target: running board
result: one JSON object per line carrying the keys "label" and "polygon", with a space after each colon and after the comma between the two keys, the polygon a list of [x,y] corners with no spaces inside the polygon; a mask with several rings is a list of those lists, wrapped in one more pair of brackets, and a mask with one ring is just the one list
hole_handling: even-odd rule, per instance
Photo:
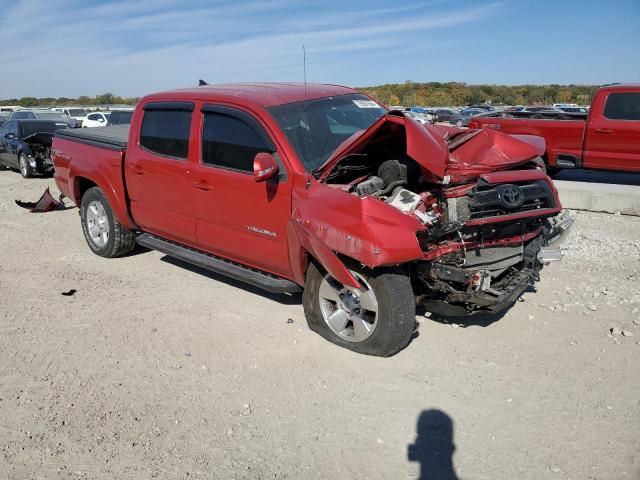
{"label": "running board", "polygon": [[301,288],[296,284],[286,279],[239,265],[219,257],[198,251],[147,233],[143,233],[136,238],[137,243],[145,247],[155,250],[172,257],[203,268],[252,285],[273,293],[293,293],[300,292]]}

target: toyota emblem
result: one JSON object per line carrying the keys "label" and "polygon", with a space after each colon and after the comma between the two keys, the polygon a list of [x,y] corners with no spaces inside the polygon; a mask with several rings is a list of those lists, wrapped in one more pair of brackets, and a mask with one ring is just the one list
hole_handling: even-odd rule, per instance
{"label": "toyota emblem", "polygon": [[504,187],[501,192],[501,199],[502,203],[505,207],[509,209],[513,209],[517,208],[521,206],[524,200],[524,196],[522,190],[518,187],[513,185],[509,185]]}

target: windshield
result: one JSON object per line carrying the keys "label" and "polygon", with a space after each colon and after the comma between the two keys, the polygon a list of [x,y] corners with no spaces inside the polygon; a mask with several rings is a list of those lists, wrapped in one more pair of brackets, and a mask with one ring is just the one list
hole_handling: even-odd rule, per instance
{"label": "windshield", "polygon": [[22,134],[22,138],[26,138],[35,133],[52,133],[59,129],[68,128],[67,124],[62,122],[34,121],[29,121],[21,123]]}
{"label": "windshield", "polygon": [[67,119],[69,118],[65,115],[61,113],[57,112],[37,112],[36,114],[38,118],[42,119],[61,120]]}
{"label": "windshield", "polygon": [[291,103],[269,108],[269,112],[277,122],[307,170],[312,171],[323,165],[339,146],[348,138],[358,131],[367,129],[376,121],[385,114],[386,110],[368,97],[362,94],[349,94],[345,95]]}
{"label": "windshield", "polygon": [[88,113],[88,111],[84,109],[70,109],[68,110],[69,116],[75,117],[78,116],[86,116]]}

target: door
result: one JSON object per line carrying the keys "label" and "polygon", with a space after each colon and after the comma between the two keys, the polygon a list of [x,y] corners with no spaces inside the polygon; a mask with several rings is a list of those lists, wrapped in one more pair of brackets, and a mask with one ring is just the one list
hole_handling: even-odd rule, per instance
{"label": "door", "polygon": [[[291,213],[291,186],[284,164],[279,158],[272,139],[257,118],[247,112],[223,106],[203,106],[200,116],[202,123],[202,132],[200,150],[201,156],[199,164],[194,167],[193,176],[196,194],[194,202],[197,220],[196,233],[200,249],[270,272],[285,276],[290,276],[290,266],[286,230]],[[266,181],[256,182],[253,175],[253,159],[258,152],[272,152],[279,162],[279,174]]]}
{"label": "door", "polygon": [[8,166],[7,160],[4,158],[7,156],[8,142],[9,140],[5,137],[9,132],[9,130],[14,122],[13,121],[9,121],[5,123],[0,127],[0,163]]}
{"label": "door", "polygon": [[129,140],[125,161],[125,177],[130,200],[130,208],[133,219],[143,230],[191,246],[196,246],[193,200],[194,190],[191,177],[192,158],[197,159],[198,155],[194,147],[198,140],[190,142],[190,135],[194,104],[184,102],[154,102],[145,104],[142,119],[137,119],[130,129],[141,132],[136,141]]}
{"label": "door", "polygon": [[[604,109],[601,104],[592,106],[595,115],[587,129],[587,135],[585,143],[584,166],[588,168],[599,168],[640,172],[640,92],[620,92],[616,91],[608,94],[604,102]],[[597,114],[600,110],[603,114]]]}
{"label": "door", "polygon": [[[6,133],[2,139],[3,143],[2,154],[4,164],[12,168],[19,168],[17,151],[19,143],[19,123],[16,121],[7,122],[8,128]],[[8,134],[10,138],[6,138]]]}

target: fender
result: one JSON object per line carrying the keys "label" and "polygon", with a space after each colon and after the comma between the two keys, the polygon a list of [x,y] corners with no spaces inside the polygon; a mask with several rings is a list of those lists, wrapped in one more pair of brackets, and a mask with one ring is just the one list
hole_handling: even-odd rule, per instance
{"label": "fender", "polygon": [[287,226],[287,232],[289,243],[289,248],[290,262],[295,281],[301,285],[305,284],[305,276],[308,263],[307,253],[311,254],[331,276],[341,283],[354,288],[361,288],[361,286],[337,255],[319,238],[307,228],[303,225],[303,221],[299,219],[291,219]]}
{"label": "fender", "polygon": [[[80,191],[81,177],[96,184],[102,191],[107,199],[112,210],[119,222],[123,224],[126,228],[134,230],[138,228],[129,213],[125,189],[123,182],[123,169],[124,156],[123,152],[99,149],[94,158],[100,159],[100,166],[93,160],[69,163],[69,182],[75,203],[79,207],[81,200]],[[97,148],[84,145],[83,148]],[[80,163],[82,169],[77,168]],[[116,179],[113,183],[111,178]]]}

